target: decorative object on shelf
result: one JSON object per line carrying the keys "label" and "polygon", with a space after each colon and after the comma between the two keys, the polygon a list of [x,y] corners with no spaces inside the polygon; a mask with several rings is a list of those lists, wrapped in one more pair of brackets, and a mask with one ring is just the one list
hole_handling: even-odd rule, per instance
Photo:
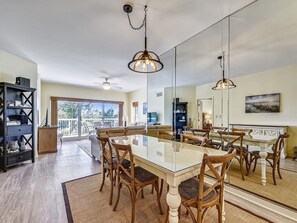
{"label": "decorative object on shelf", "polygon": [[29,79],[22,77],[16,77],[16,84],[19,85],[26,87],[30,87],[30,79]]}
{"label": "decorative object on shelf", "polygon": [[277,93],[273,94],[266,94],[260,95],[246,96],[245,107],[245,112],[248,113],[275,113],[280,112],[280,93]]}
{"label": "decorative object on shelf", "polygon": [[222,79],[220,79],[212,89],[215,90],[222,90],[235,88],[236,86],[231,79],[225,78],[225,52],[223,52],[221,56],[218,57],[218,58],[220,61],[220,66],[222,69]]}
{"label": "decorative object on shelf", "polygon": [[145,31],[145,49],[146,50],[137,52],[133,57],[132,61],[128,63],[128,65],[129,69],[135,72],[142,73],[152,73],[157,72],[163,69],[163,63],[161,62],[159,57],[155,52],[151,51],[147,51],[147,6],[144,7],[145,15],[142,24],[138,27],[133,27],[132,23],[131,22],[129,14],[131,13],[133,9],[131,5],[127,4],[123,5],[123,9],[127,14],[129,22],[131,28],[135,30],[140,30],[144,25]]}

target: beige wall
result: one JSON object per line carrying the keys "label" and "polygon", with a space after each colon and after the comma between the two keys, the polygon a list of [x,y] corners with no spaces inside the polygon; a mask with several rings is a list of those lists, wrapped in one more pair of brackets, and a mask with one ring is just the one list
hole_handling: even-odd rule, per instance
{"label": "beige wall", "polygon": [[[0,81],[3,82],[15,83],[16,77],[20,76],[22,77],[29,78],[30,80],[30,86],[33,88],[37,88],[38,82],[38,77],[37,64],[33,62],[9,53],[2,50],[0,50]],[[37,113],[39,109],[39,105],[40,104],[36,103],[39,96],[37,91],[35,94],[35,114],[38,114]],[[34,127],[36,132],[35,136],[37,136],[37,126],[38,116],[39,115],[35,115],[35,121],[36,125]],[[35,141],[34,143],[36,152],[37,150],[37,137],[35,137]]]}
{"label": "beige wall", "polygon": [[[42,82],[41,85],[41,120],[45,119],[46,108],[48,108],[50,112],[50,96],[59,97],[67,97],[71,98],[90,99],[101,100],[114,101],[124,101],[124,116],[128,114],[128,100],[127,93],[118,92],[112,91],[108,91],[92,88],[87,88],[74,86],[57,84],[51,83]],[[50,119],[50,114],[49,117]]]}
{"label": "beige wall", "polygon": [[147,102],[147,89],[145,88],[143,89],[141,89],[134,91],[128,93],[128,112],[129,110],[128,119],[128,123],[132,123],[134,122],[134,118],[135,112],[132,105],[133,102],[138,102],[138,120],[135,121],[142,122],[147,122],[147,114],[143,114],[143,103],[146,102]]}

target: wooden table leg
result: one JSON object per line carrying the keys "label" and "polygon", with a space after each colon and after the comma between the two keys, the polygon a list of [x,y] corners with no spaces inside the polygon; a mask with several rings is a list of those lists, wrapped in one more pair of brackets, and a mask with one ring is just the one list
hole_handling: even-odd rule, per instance
{"label": "wooden table leg", "polygon": [[266,165],[267,149],[268,145],[264,143],[262,144],[260,144],[261,150],[259,154],[260,154],[261,160],[261,164],[262,178],[261,176],[262,181],[262,185],[266,185]]}
{"label": "wooden table leg", "polygon": [[178,223],[179,220],[178,215],[178,209],[181,204],[181,199],[180,195],[178,191],[178,185],[170,185],[169,183],[169,190],[166,197],[166,200],[169,207],[169,223]]}

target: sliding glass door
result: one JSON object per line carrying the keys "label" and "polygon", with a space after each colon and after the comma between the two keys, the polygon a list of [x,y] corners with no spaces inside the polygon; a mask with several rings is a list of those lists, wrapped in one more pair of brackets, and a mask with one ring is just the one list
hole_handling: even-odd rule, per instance
{"label": "sliding glass door", "polygon": [[84,101],[62,100],[57,100],[57,118],[59,129],[64,135],[64,137],[71,137],[78,138],[85,137],[91,134],[95,133],[96,129],[102,127],[115,127],[121,125],[121,118],[120,114],[122,114],[122,104],[118,103],[108,102]]}

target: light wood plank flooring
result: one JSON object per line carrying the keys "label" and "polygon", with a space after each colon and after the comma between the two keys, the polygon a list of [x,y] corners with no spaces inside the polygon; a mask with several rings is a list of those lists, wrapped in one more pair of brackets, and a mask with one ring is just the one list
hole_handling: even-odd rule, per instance
{"label": "light wood plank flooring", "polygon": [[41,155],[33,165],[29,162],[9,169],[6,173],[0,172],[0,223],[67,223],[67,219],[62,190],[61,183],[67,181],[100,172],[100,163],[92,159],[74,142],[64,142],[57,153]]}

